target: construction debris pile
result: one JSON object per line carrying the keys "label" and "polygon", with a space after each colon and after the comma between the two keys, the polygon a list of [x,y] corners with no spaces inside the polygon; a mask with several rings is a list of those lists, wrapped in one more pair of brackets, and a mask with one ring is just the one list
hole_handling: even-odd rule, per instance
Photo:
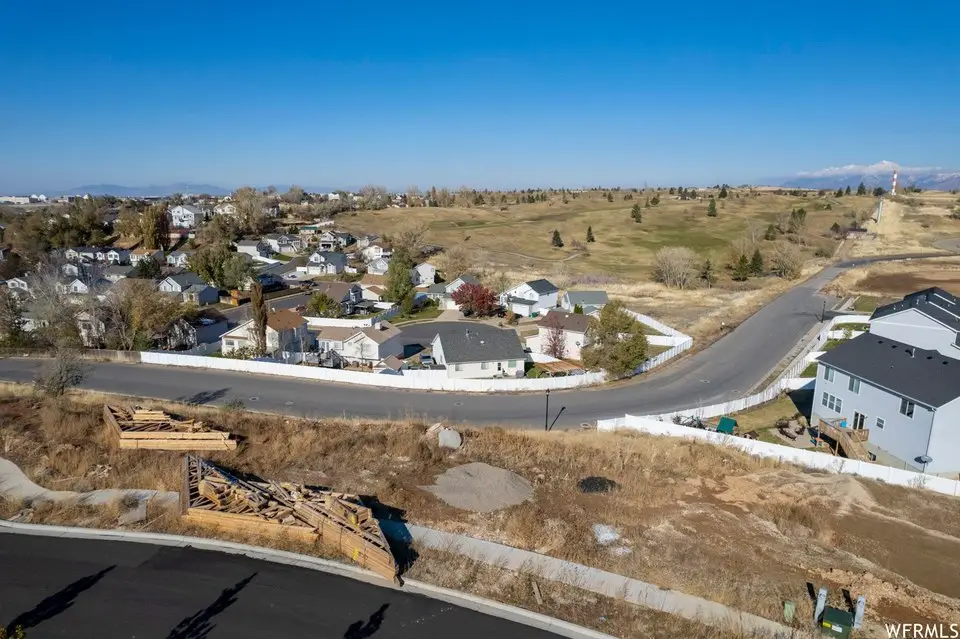
{"label": "construction debris pile", "polygon": [[105,423],[118,435],[120,448],[129,449],[196,450],[236,450],[237,442],[230,433],[209,428],[203,422],[194,420],[177,420],[162,411],[134,407],[130,410],[113,406],[105,405],[103,413]]}
{"label": "construction debris pile", "polygon": [[289,534],[309,543],[318,542],[390,580],[397,580],[398,567],[384,535],[371,510],[363,505],[358,496],[313,489],[297,484],[240,480],[209,462],[194,456],[188,456],[185,461],[184,495],[181,501],[185,508],[184,519],[189,522],[216,527],[233,532],[275,535]]}

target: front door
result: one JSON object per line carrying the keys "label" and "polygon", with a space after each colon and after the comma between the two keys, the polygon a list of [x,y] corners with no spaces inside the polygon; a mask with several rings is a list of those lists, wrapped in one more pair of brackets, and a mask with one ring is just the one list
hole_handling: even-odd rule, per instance
{"label": "front door", "polygon": [[864,428],[866,417],[864,414],[855,411],[853,419],[853,429],[860,430]]}

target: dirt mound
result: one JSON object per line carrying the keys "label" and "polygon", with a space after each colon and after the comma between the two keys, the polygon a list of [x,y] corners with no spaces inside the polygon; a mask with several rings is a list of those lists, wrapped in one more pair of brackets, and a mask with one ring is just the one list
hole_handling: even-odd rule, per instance
{"label": "dirt mound", "polygon": [[775,470],[725,478],[726,490],[715,493],[715,497],[721,501],[742,506],[764,502],[770,503],[777,502],[799,503],[810,500],[836,503],[836,514],[848,514],[854,506],[870,511],[878,505],[870,493],[857,479],[847,475],[819,474],[801,474],[779,470]]}
{"label": "dirt mound", "polygon": [[515,473],[483,463],[470,463],[450,469],[437,477],[433,486],[421,486],[422,489],[431,493],[446,503],[456,508],[483,513],[491,512],[519,504],[532,498],[533,488],[530,482]]}

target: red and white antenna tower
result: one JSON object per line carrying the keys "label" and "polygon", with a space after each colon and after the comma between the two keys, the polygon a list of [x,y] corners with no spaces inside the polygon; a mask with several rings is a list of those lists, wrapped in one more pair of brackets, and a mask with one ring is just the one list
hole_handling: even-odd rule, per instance
{"label": "red and white antenna tower", "polygon": [[893,174],[892,181],[892,187],[891,194],[895,196],[896,194],[897,182],[898,176],[898,172],[895,170]]}

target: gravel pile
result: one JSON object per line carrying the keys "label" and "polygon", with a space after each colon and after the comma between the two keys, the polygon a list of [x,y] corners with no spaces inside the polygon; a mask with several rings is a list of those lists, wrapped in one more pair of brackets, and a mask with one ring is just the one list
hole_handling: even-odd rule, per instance
{"label": "gravel pile", "polygon": [[491,512],[519,504],[530,499],[533,493],[533,487],[530,482],[515,473],[483,463],[469,463],[448,470],[436,478],[434,485],[421,487],[451,506],[464,510],[482,513]]}

